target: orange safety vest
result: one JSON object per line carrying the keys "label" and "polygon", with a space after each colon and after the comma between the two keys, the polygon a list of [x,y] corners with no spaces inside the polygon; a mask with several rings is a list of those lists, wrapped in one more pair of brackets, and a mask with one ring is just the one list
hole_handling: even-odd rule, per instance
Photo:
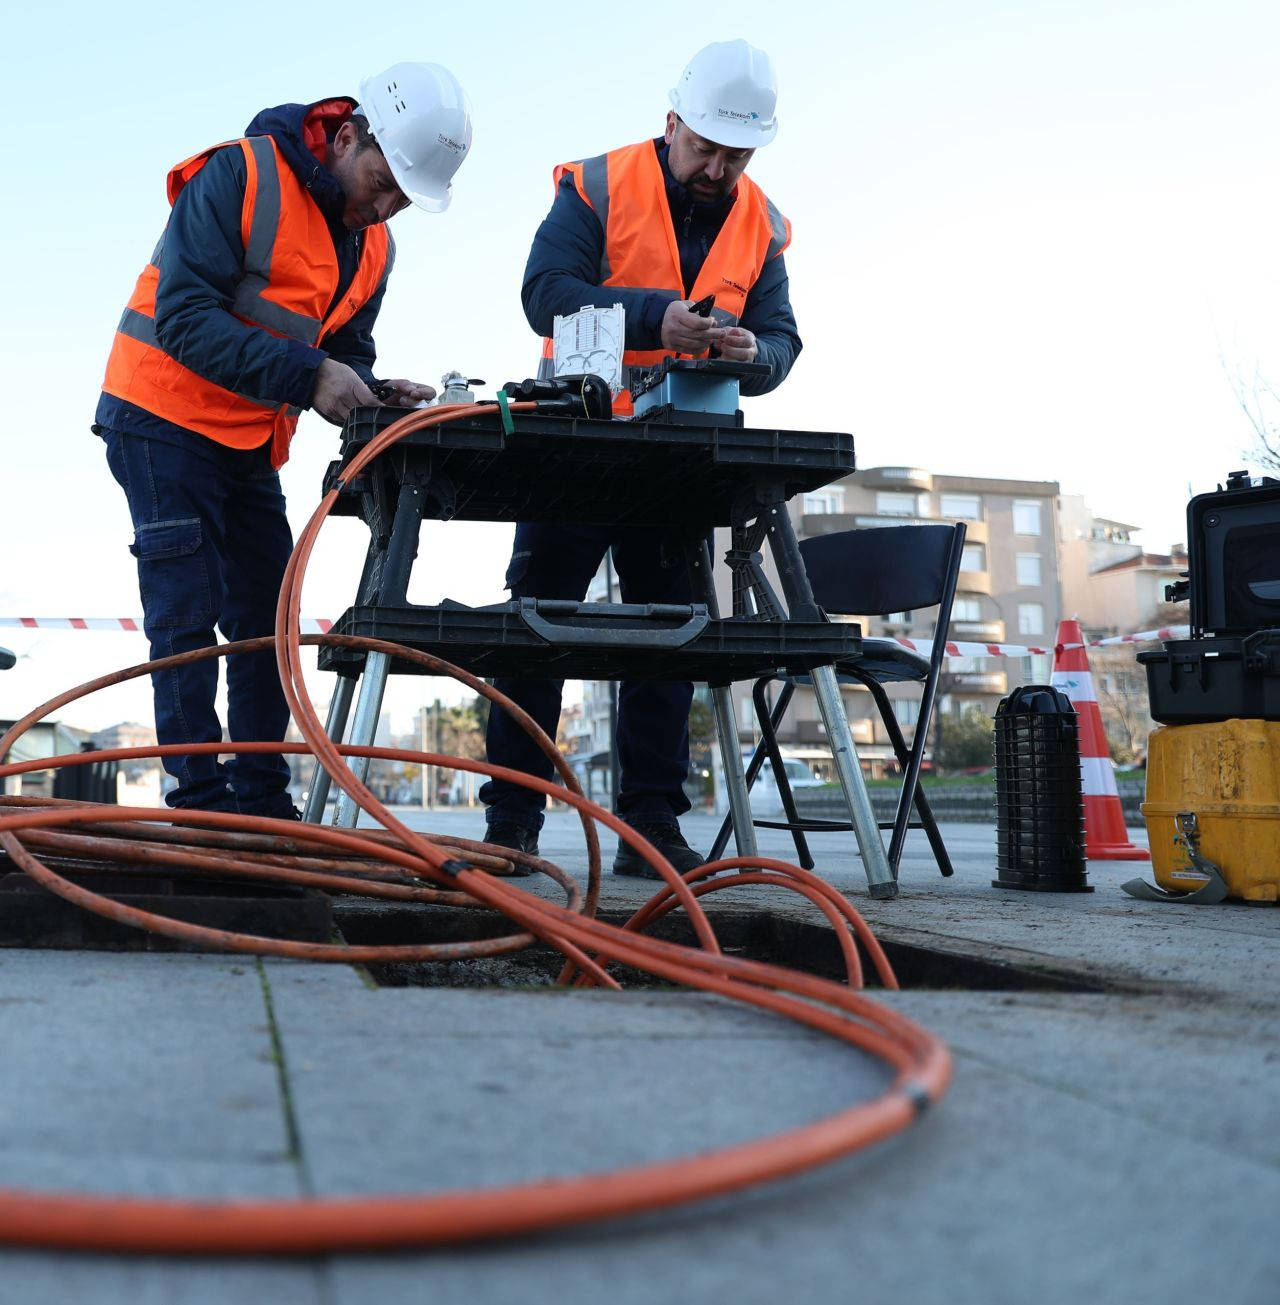
{"label": "orange safety vest", "polygon": [[[606,234],[600,268],[600,285],[673,291],[676,296],[684,295],[679,249],[667,199],[665,177],[652,141],[646,141],[582,161],[563,164],[554,169],[555,186],[569,172],[581,198],[597,215]],[[748,294],[766,263],[784,251],[791,241],[791,225],[755,183],[743,174],[737,184],[733,204],[697,276],[690,297],[695,300],[715,295],[714,317],[719,325],[735,325],[740,319]],[[674,350],[627,350],[623,354],[623,385],[628,386],[632,368],[643,370],[674,354]],[[554,374],[554,343],[545,337],[538,376],[545,378]],[[613,402],[615,415],[629,415],[633,409],[629,389],[624,389]]]}
{"label": "orange safety vest", "polygon": [[[332,311],[328,311],[338,285],[339,264],[327,220],[270,138],[262,135],[211,147],[173,167],[166,186],[170,204],[217,148],[241,148],[248,168],[241,220],[244,266],[231,311],[242,322],[314,347],[348,322],[373,296],[385,276],[392,247],[384,225],[366,228],[359,264],[349,289]],[[271,441],[271,464],[277,468],[285,462],[300,410],[296,406],[239,393],[220,386],[174,359],[157,341],[154,316],[159,263],[164,242],[163,234],[150,262],[141,273],[117,329],[103,384],[103,391],[231,448],[250,449]]]}

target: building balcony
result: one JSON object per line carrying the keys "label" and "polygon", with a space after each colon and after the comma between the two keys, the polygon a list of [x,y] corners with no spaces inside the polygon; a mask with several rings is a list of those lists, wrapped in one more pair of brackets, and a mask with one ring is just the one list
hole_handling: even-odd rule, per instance
{"label": "building balcony", "polygon": [[980,672],[954,672],[950,679],[950,686],[947,691],[953,693],[979,693],[1006,694],[1008,686],[1008,676],[1006,671],[984,671]]}
{"label": "building balcony", "polygon": [[949,629],[949,638],[958,641],[967,640],[988,643],[1001,643],[1005,641],[1006,633],[1004,622],[999,620],[960,621],[952,619]]}
{"label": "building balcony", "polygon": [[805,514],[800,518],[799,534],[802,538],[835,533],[855,529],[876,528],[906,525],[937,525],[936,519],[913,515],[886,515],[868,511],[824,514]]}
{"label": "building balcony", "polygon": [[933,476],[929,471],[921,468],[897,466],[888,466],[867,469],[860,472],[857,478],[864,486],[891,489],[930,491],[933,487]]}
{"label": "building balcony", "polygon": [[989,570],[962,570],[959,575],[958,592],[962,594],[973,594],[988,596],[992,595],[992,585]]}
{"label": "building balcony", "polygon": [[[824,723],[819,719],[803,719],[792,722],[789,718],[784,718],[784,732],[779,732],[779,743],[784,746],[798,746],[827,745],[829,741]],[[871,718],[855,716],[848,719],[851,736],[855,744],[872,743],[875,738],[875,723]],[[788,724],[791,728],[785,729]]]}

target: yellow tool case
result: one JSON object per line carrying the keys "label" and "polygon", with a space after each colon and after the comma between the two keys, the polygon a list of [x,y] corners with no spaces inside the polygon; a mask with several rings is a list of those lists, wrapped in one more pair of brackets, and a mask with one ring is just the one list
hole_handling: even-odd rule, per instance
{"label": "yellow tool case", "polygon": [[1158,727],[1151,733],[1148,745],[1146,799],[1142,806],[1157,883],[1165,890],[1182,894],[1211,888],[1217,875],[1225,882],[1225,895],[1256,902],[1275,902],[1280,894],[1280,723],[1255,719],[1230,719],[1211,722]]}

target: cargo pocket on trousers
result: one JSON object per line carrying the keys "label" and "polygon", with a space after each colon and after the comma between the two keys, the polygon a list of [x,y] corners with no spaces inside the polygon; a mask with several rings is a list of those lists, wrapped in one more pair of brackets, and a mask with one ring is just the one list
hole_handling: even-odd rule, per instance
{"label": "cargo pocket on trousers", "polygon": [[138,528],[130,550],[137,559],[145,623],[149,626],[171,627],[184,626],[212,627],[213,615],[207,561],[205,556],[202,525],[199,517],[176,521],[160,522]]}
{"label": "cargo pocket on trousers", "polygon": [[509,562],[504,581],[504,587],[512,592],[513,597],[523,596],[518,592],[527,575],[533,553],[529,550],[513,552]]}

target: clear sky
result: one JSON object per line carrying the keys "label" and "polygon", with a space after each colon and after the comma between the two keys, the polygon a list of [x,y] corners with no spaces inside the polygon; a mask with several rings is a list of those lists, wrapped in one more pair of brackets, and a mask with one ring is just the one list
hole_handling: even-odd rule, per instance
{"label": "clear sky", "polygon": [[[496,384],[530,374],[537,348],[519,307],[519,283],[530,240],[551,199],[551,165],[659,133],[672,84],[690,55],[707,41],[742,36],[769,50],[778,68],[780,133],[750,170],[795,224],[788,266],[805,352],[777,394],[747,404],[751,424],[852,431],[860,466],[912,463],[943,473],[1055,480],[1103,514],[1139,525],[1152,552],[1183,538],[1186,500],[1242,465],[1252,438],[1219,361],[1280,375],[1280,335],[1270,310],[1280,279],[1277,250],[1280,6],[1260,0],[887,0],[701,7],[656,1],[636,10],[497,3],[269,6],[237,0],[191,7],[137,0],[127,5],[27,4],[8,16],[0,62],[11,109],[3,223],[9,292],[1,319],[8,428],[0,616],[121,616],[139,612],[126,506],[89,428],[114,324],[165,220],[164,175],[176,160],[239,133],[261,106],[355,92],[360,78],[400,59],[438,60],[455,70],[474,102],[475,142],[446,215],[408,210],[393,221],[400,254],[378,333],[381,372],[434,382],[453,367]],[[16,715],[68,684],[144,658],[144,641],[129,635],[0,633],[24,658],[0,679],[0,715]],[[426,527],[414,597],[499,601],[510,528],[457,525]],[[366,538],[360,524],[333,525],[312,568],[304,614],[336,617],[351,602]],[[338,432],[308,413],[283,478],[296,525],[307,519]],[[150,714],[146,693],[118,691],[62,716],[90,728]],[[436,685],[397,684],[389,701],[399,724]]]}

